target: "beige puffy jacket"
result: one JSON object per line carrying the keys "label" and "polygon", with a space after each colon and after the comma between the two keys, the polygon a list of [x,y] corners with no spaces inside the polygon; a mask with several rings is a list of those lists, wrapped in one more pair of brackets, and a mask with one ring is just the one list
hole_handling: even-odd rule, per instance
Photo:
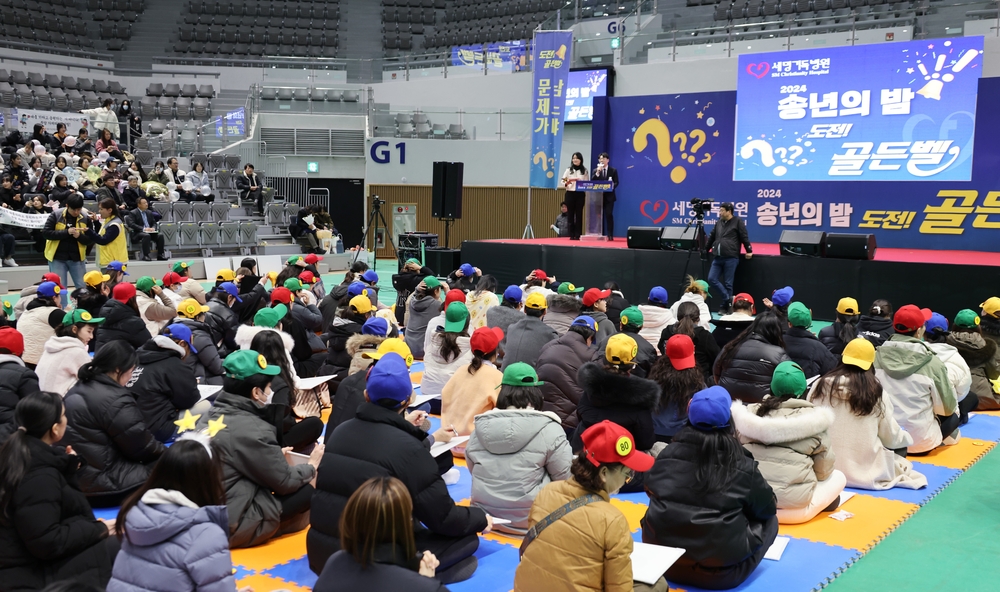
{"label": "beige puffy jacket", "polygon": [[834,411],[825,407],[816,407],[810,402],[799,399],[790,399],[781,403],[779,407],[763,418],[757,415],[760,404],[752,404],[746,407],[735,401],[732,407],[732,418],[741,442],[759,464],[760,471],[774,491],[779,509],[794,509],[808,507],[818,482],[827,479],[834,469],[835,456],[831,448],[828,430],[834,419]]}

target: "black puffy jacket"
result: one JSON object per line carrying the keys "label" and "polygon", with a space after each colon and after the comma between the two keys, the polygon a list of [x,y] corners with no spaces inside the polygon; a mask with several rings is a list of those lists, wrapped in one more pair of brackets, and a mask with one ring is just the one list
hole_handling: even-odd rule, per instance
{"label": "black puffy jacket", "polygon": [[581,435],[588,428],[604,420],[609,420],[627,429],[632,434],[637,450],[650,450],[656,441],[652,413],[660,397],[660,387],[656,382],[646,379],[617,373],[606,370],[601,363],[590,362],[581,367],[578,373],[578,381],[583,390],[583,395],[577,408],[579,421],[570,443],[574,451],[579,451],[583,446]]}
{"label": "black puffy jacket", "polygon": [[892,322],[892,319],[879,316],[862,315],[858,324],[858,336],[866,339],[872,343],[875,347],[879,347],[895,333]]}
{"label": "black puffy jacket", "polygon": [[578,373],[581,367],[592,359],[594,351],[593,347],[588,345],[581,335],[572,331],[568,331],[554,340],[547,343],[543,346],[535,366],[540,380],[545,383],[540,387],[544,400],[543,410],[555,412],[561,420],[563,428],[570,434],[580,421],[575,411],[584,393],[578,381]]}
{"label": "black puffy jacket", "polygon": [[782,362],[790,359],[782,347],[768,343],[764,338],[756,334],[751,334],[738,348],[728,366],[721,369],[721,358],[716,360],[714,372],[718,377],[717,384],[724,387],[734,399],[739,399],[747,403],[756,403],[761,401],[765,395],[770,394],[770,384],[775,367]]}
{"label": "black puffy jacket", "polygon": [[346,352],[346,345],[349,338],[362,332],[362,325],[365,317],[354,316],[350,318],[339,317],[335,318],[324,337],[328,347],[328,351],[325,361],[326,365],[335,369],[339,373],[347,370],[351,366],[352,356]]}
{"label": "black puffy jacket", "polygon": [[800,366],[807,378],[825,374],[836,367],[839,361],[815,335],[807,329],[798,327],[789,327],[784,336],[785,350],[789,357]]}
{"label": "black puffy jacket", "polygon": [[616,329],[620,329],[620,319],[622,311],[630,306],[628,300],[619,292],[612,292],[612,293],[607,302],[607,307],[606,314],[607,316],[615,326]]}
{"label": "black puffy jacket", "polygon": [[38,439],[28,436],[26,440],[31,457],[28,468],[18,487],[14,490],[9,511],[9,526],[0,526],[0,586],[6,592],[17,592],[41,589],[53,582],[71,578],[103,589],[110,579],[113,557],[109,557],[104,542],[108,535],[107,527],[95,518],[87,499],[76,484],[76,475],[81,462],[79,457],[67,455],[63,448],[50,446]]}
{"label": "black puffy jacket", "polygon": [[223,363],[210,329],[205,323],[185,318],[179,317],[175,320],[191,329],[194,346],[198,353],[187,357],[182,362],[191,367],[195,374],[196,378],[200,378],[202,384],[222,385]]}
{"label": "black puffy jacket", "polygon": [[39,392],[38,379],[34,371],[25,367],[24,363],[18,356],[8,355],[0,355],[0,446],[17,428],[14,418],[14,410],[19,401],[28,395]]}
{"label": "black puffy jacket", "polygon": [[134,370],[131,382],[127,386],[134,395],[147,427],[159,441],[165,442],[171,438],[176,430],[174,422],[181,411],[192,407],[201,399],[193,368],[185,364],[179,349],[170,338],[158,335],[138,350],[139,364]]}
{"label": "black puffy jacket", "polygon": [[222,358],[228,353],[239,349],[235,342],[235,333],[240,323],[237,313],[225,303],[214,298],[207,302],[209,310],[206,314],[205,323],[212,331],[213,338],[219,347]]}
{"label": "black puffy jacket", "polygon": [[[699,325],[694,328],[694,336],[693,341],[695,348],[695,358],[697,366],[702,371],[707,384],[712,384],[711,378],[715,361],[721,349],[712,333]],[[679,323],[665,327],[661,333],[657,348],[660,353],[665,355],[666,342],[676,333],[676,329]]]}
{"label": "black puffy jacket", "polygon": [[99,351],[102,346],[114,340],[124,340],[137,350],[152,338],[140,314],[132,308],[116,300],[110,299],[102,306],[99,315],[106,320],[100,327],[95,338],[95,351]]}
{"label": "black puffy jacket", "polygon": [[[708,569],[729,567],[739,563],[753,554],[763,543],[764,524],[776,515],[776,499],[770,486],[758,470],[757,463],[748,451],[743,450],[738,467],[730,475],[730,482],[720,491],[707,493],[699,489],[695,476],[698,468],[697,460],[701,439],[693,427],[687,426],[675,435],[670,445],[659,454],[652,469],[644,475],[646,489],[650,497],[649,507],[641,522],[643,542],[681,548],[687,551],[675,565],[679,570],[689,572],[697,566]],[[667,577],[673,580],[668,570]]]}
{"label": "black puffy jacket", "polygon": [[325,434],[325,442],[329,442],[330,438],[337,427],[348,420],[355,418],[358,408],[365,403],[364,393],[366,386],[367,371],[361,371],[351,375],[341,381],[333,398],[331,412],[326,425]]}
{"label": "black puffy jacket", "polygon": [[[844,324],[839,321],[836,321],[831,324],[821,329],[818,335],[820,341],[830,352],[836,356],[841,356],[846,343],[839,337]],[[854,330],[857,331],[857,325]]]}
{"label": "black puffy jacket", "polygon": [[89,496],[126,492],[138,488],[148,477],[153,464],[165,450],[163,444],[157,441],[147,428],[135,399],[129,391],[107,376],[101,374],[92,380],[78,383],[71,388],[64,399],[68,424],[62,443],[72,446],[75,452],[86,460],[88,464],[79,472],[81,488]]}
{"label": "black puffy jacket", "polygon": [[[258,311],[266,305],[268,296],[266,289],[258,283],[252,283],[252,287],[249,292],[239,294],[242,301],[234,303],[232,309],[236,314],[239,324],[250,324]],[[254,278],[247,276],[240,284],[241,291],[244,286],[249,285]]]}
{"label": "black puffy jacket", "polygon": [[[633,362],[636,365],[632,372],[633,376],[647,377],[658,356],[656,348],[635,331],[631,329],[621,331],[621,333],[628,334],[637,344],[638,352]],[[606,357],[606,349],[610,336],[601,340],[597,343],[593,356],[593,361],[598,362],[603,361]]]}
{"label": "black puffy jacket", "polygon": [[330,437],[320,466],[311,509],[311,528],[307,535],[307,549],[310,568],[318,574],[330,556],[340,549],[339,519],[349,497],[369,478],[388,475],[400,479],[407,488],[413,500],[413,516],[433,533],[449,537],[462,537],[483,531],[487,524],[485,512],[481,509],[456,505],[439,473],[439,465],[429,453],[426,433],[409,423],[398,413],[367,402],[358,409],[356,417],[340,425]]}
{"label": "black puffy jacket", "polygon": [[87,311],[94,317],[99,317],[102,308],[108,302],[109,298],[89,285],[86,285],[75,290],[71,293],[71,297],[76,301],[76,307]]}

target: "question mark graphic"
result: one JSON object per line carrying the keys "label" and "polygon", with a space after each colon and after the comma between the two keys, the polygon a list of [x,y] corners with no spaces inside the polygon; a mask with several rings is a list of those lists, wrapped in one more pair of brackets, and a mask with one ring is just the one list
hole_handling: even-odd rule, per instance
{"label": "question mark graphic", "polygon": [[686,151],[687,137],[683,132],[679,132],[673,136],[673,141],[680,144],[680,148],[682,153],[681,158],[685,161],[688,157],[685,151]]}
{"label": "question mark graphic", "polygon": [[[740,148],[740,156],[744,159],[750,159],[756,151],[760,153],[762,164],[769,168],[775,166],[774,151],[770,144],[763,140],[752,140]],[[787,171],[786,167],[780,165],[773,168],[772,171],[776,176],[783,176]]]}
{"label": "question mark graphic", "polygon": [[784,147],[780,147],[773,150],[775,154],[777,154],[782,162],[786,162],[786,159],[788,150]]}
{"label": "question mark graphic", "polygon": [[790,148],[789,153],[790,154],[789,159],[789,164],[793,164],[798,157],[801,156],[804,151],[802,147],[795,145]]}
{"label": "question mark graphic", "polygon": [[696,141],[691,148],[691,154],[688,158],[688,162],[694,163],[696,159],[695,153],[705,144],[707,137],[704,131],[699,129],[697,129],[690,132],[690,137]]}
{"label": "question mark graphic", "polygon": [[550,159],[546,159],[545,151],[539,151],[534,155],[533,160],[534,165],[541,165],[542,169],[546,171],[546,176],[551,179],[554,175],[554,171],[549,171],[548,160]]}
{"label": "question mark graphic", "polygon": [[704,158],[700,161],[698,162],[698,166],[700,166],[709,162],[710,162],[712,157],[710,153],[705,153]]}
{"label": "question mark graphic", "polygon": [[659,120],[654,118],[643,122],[636,130],[633,137],[633,145],[636,152],[641,153],[646,149],[649,143],[648,139],[650,135],[656,140],[658,160],[662,167],[668,166],[673,160],[673,158],[670,147],[670,133],[666,124]]}
{"label": "question mark graphic", "polygon": [[554,175],[555,169],[555,158],[551,157],[548,158],[549,163],[549,167],[551,170],[551,174]]}

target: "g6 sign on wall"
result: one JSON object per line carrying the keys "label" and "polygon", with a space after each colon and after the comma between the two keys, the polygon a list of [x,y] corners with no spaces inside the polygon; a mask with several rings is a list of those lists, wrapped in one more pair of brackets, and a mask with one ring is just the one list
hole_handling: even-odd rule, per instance
{"label": "g6 sign on wall", "polygon": [[[377,164],[388,164],[392,162],[392,151],[389,147],[391,142],[383,140],[372,143],[370,150],[370,157],[372,161]],[[394,146],[398,153],[398,160],[399,164],[405,164],[405,142],[399,142]]]}

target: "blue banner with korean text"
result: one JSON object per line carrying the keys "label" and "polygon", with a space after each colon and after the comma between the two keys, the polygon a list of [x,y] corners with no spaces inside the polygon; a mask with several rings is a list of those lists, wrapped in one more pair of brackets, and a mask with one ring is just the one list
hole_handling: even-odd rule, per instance
{"label": "blue banner with korean text", "polygon": [[452,46],[452,66],[458,67],[465,66],[475,67],[481,69],[485,61],[489,69],[509,69],[513,71],[518,71],[525,66],[527,42],[523,40],[513,40],[515,41],[496,42],[483,45]]}
{"label": "blue banner with korean text", "polygon": [[566,90],[571,60],[572,31],[539,31],[535,36],[532,58],[533,81],[532,86],[532,120],[530,186],[556,189],[561,175],[559,171],[566,98]]}
{"label": "blue banner with korean text", "polygon": [[958,37],[952,38],[740,55],[737,88],[738,105],[733,179],[739,181],[929,181],[969,181],[972,177],[973,150],[975,137],[977,89],[983,63],[983,37]]}

